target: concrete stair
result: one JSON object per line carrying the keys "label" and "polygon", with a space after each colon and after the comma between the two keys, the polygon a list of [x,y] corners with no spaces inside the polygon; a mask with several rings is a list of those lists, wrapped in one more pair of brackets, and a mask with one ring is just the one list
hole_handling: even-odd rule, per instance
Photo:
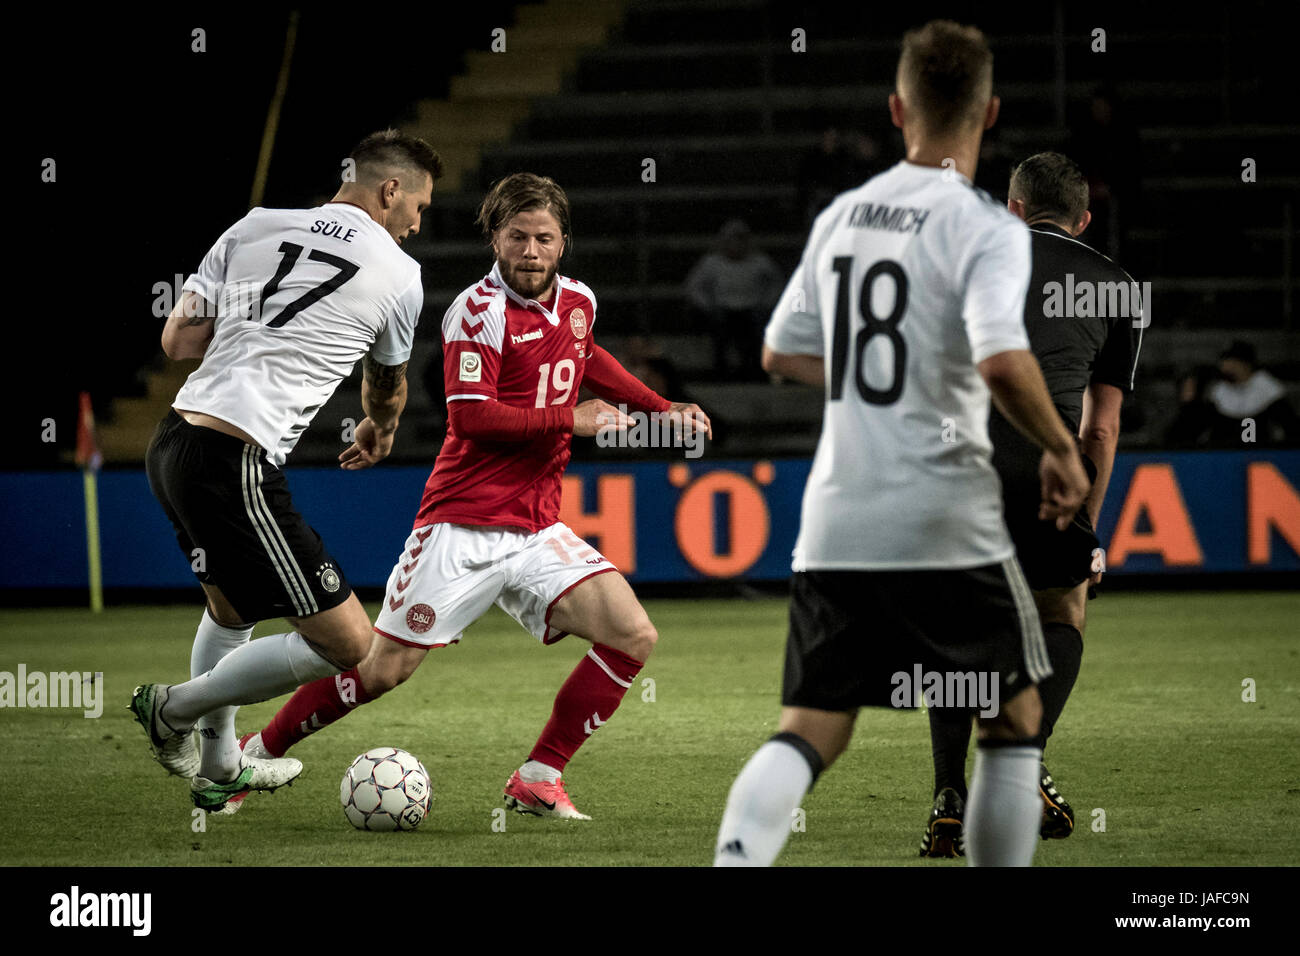
{"label": "concrete stair", "polygon": [[105,463],[138,462],[142,461],[157,424],[165,416],[172,401],[187,377],[199,364],[196,359],[178,362],[168,361],[161,370],[149,372],[147,383],[147,394],[142,397],[118,398],[113,403],[111,421],[97,425],[97,438]]}
{"label": "concrete stair", "polygon": [[560,93],[566,75],[573,70],[582,51],[604,43],[611,29],[623,20],[624,0],[547,0],[543,3],[519,8],[514,25],[501,27],[505,30],[505,51],[491,53],[492,36],[483,37],[483,50],[466,54],[466,72],[451,81],[448,100],[418,102],[414,122],[404,130],[429,141],[444,161],[444,177],[435,188],[439,192],[454,192],[472,184],[467,176],[477,168],[484,146],[508,139],[515,125],[526,117],[535,98]]}

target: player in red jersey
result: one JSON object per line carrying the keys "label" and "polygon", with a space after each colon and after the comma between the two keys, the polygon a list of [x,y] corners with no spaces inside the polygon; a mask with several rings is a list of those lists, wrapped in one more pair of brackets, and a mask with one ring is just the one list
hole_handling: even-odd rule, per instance
{"label": "player in red jersey", "polygon": [[526,761],[505,784],[505,805],[524,813],[586,820],[569,799],[560,774],[577,749],[616,709],[657,642],[657,632],[621,573],[558,520],[562,477],[573,436],[592,437],[600,427],[627,428],[627,417],[602,399],[576,403],[580,385],[632,411],[676,413],[688,433],[712,434],[709,419],[695,404],[667,402],[632,376],[592,338],[597,302],[586,284],[556,274],[558,262],[570,240],[568,199],[551,179],[519,172],[495,184],[482,204],[478,217],[497,259],[490,274],[458,297],[443,318],[444,370],[449,415],[448,434],[426,486],[413,530],[391,576],[368,656],[351,671],[302,686],[259,735],[246,741],[246,752],[280,755],[299,740],[407,680],[431,648],[458,642],[466,628],[495,603],[547,645],[572,632],[593,644],[559,691],[550,719]]}

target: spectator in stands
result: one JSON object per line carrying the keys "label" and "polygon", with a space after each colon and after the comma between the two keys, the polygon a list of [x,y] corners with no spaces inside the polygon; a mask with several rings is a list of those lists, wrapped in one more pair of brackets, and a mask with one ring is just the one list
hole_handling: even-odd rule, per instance
{"label": "spectator in stands", "polygon": [[[727,221],[719,233],[717,250],[706,254],[692,269],[686,280],[685,292],[690,308],[712,336],[715,373],[720,377],[747,380],[766,380],[760,365],[763,330],[770,312],[782,290],[784,279],[772,258],[755,247],[749,228],[742,219]],[[729,346],[734,347],[738,364],[731,365]]]}
{"label": "spectator in stands", "polygon": [[1218,381],[1219,373],[1213,366],[1200,365],[1179,379],[1179,406],[1177,414],[1165,431],[1164,442],[1167,446],[1175,448],[1209,448],[1224,432],[1222,418],[1208,399],[1208,390]]}
{"label": "spectator in stands", "polygon": [[1236,340],[1219,357],[1219,368],[1222,378],[1208,389],[1208,397],[1218,414],[1224,418],[1238,444],[1242,441],[1242,433],[1247,429],[1246,418],[1254,421],[1254,442],[1263,445],[1289,445],[1300,442],[1300,422],[1287,397],[1285,386],[1272,374],[1258,367],[1255,347],[1248,342]]}

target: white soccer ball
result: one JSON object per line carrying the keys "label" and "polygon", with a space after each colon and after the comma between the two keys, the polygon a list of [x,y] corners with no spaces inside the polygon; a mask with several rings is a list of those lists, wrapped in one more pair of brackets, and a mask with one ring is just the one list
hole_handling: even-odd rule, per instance
{"label": "white soccer ball", "polygon": [[344,813],[351,824],[358,829],[376,831],[413,830],[420,824],[428,812],[432,798],[431,780],[423,764],[409,752],[391,747],[378,747],[370,750],[357,757],[345,772],[341,784],[340,795]]}

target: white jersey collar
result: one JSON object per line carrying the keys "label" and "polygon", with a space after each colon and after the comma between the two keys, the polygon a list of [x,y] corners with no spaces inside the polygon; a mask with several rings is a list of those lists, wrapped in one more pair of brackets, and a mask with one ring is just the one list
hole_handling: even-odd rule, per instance
{"label": "white jersey collar", "polygon": [[535,299],[523,297],[516,293],[502,277],[499,267],[499,262],[494,262],[493,266],[488,278],[496,285],[501,288],[510,299],[518,305],[526,309],[534,309],[542,314],[553,327],[559,324],[558,307],[560,299],[561,285],[560,277],[557,272],[555,279],[555,295],[552,309],[548,309]]}

